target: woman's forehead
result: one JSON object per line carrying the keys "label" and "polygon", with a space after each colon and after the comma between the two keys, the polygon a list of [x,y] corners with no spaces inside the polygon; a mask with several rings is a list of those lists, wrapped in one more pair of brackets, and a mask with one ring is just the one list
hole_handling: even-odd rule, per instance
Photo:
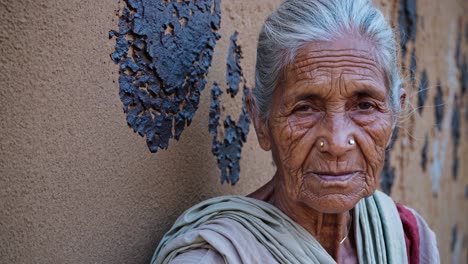
{"label": "woman's forehead", "polygon": [[[285,82],[286,86],[298,86],[302,83],[308,86],[312,83],[318,85],[322,84],[332,86],[338,83],[343,86],[350,85],[355,85],[360,82],[365,83],[370,87],[386,90],[386,81],[384,72],[375,59],[374,44],[361,38],[349,37],[338,39],[333,41],[311,42],[302,47],[298,52],[294,62],[286,69]],[[289,92],[293,92],[288,88]]]}
{"label": "woman's forehead", "polygon": [[341,64],[359,67],[367,67],[373,70],[377,74],[385,74],[377,62],[375,46],[372,42],[363,38],[350,35],[345,36],[329,41],[318,41],[307,43],[301,48],[299,50],[290,68],[293,69],[299,69],[299,72],[307,70],[307,66],[312,66],[320,63],[332,66],[340,66]]}
{"label": "woman's forehead", "polygon": [[375,52],[375,44],[371,41],[363,37],[351,34],[346,34],[327,41],[314,41],[307,43],[300,48],[298,54],[306,52],[315,52],[319,54],[325,53],[329,51],[337,51],[335,52],[343,51],[343,52],[351,50],[362,56],[367,56],[373,59]]}

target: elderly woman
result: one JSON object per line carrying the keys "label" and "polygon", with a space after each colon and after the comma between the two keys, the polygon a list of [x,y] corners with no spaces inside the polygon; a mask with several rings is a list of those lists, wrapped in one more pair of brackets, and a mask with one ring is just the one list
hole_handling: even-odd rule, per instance
{"label": "elderly woman", "polygon": [[439,258],[434,235],[425,222],[415,211],[396,203],[386,195],[376,190],[391,136],[406,98],[398,70],[395,40],[391,29],[381,13],[369,0],[287,0],[266,20],[259,37],[256,68],[256,86],[248,103],[260,146],[271,153],[278,169],[271,181],[248,197],[227,196],[211,199],[194,206],[183,214],[162,240],[155,253],[152,263],[400,263],[439,263]]}

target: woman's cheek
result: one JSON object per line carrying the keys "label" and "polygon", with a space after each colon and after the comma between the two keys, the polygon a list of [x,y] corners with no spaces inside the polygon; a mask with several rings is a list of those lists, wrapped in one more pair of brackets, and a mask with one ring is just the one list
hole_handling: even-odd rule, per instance
{"label": "woman's cheek", "polygon": [[388,141],[392,131],[392,120],[390,112],[381,112],[376,110],[369,114],[361,114],[358,112],[350,115],[354,123],[358,126],[362,133],[366,137],[370,137],[368,141],[372,142],[375,147],[381,147],[385,148],[386,144]]}
{"label": "woman's cheek", "polygon": [[308,112],[306,113],[294,113],[289,116],[288,115],[287,121],[292,130],[293,129],[294,129],[298,131],[304,130],[308,130],[314,126],[318,122],[319,122],[323,115],[321,112]]}
{"label": "woman's cheek", "polygon": [[305,118],[300,119],[294,118],[288,118],[281,125],[276,127],[279,132],[276,136],[276,143],[279,147],[280,153],[279,158],[284,167],[291,173],[295,173],[299,171],[304,161],[312,149],[314,140],[311,136],[314,133],[311,133],[314,123],[312,119],[305,120]]}
{"label": "woman's cheek", "polygon": [[377,183],[384,163],[386,151],[386,144],[390,138],[392,129],[391,122],[384,117],[382,117],[362,128],[363,133],[361,134],[365,135],[365,139],[361,139],[362,143],[361,147],[362,151],[367,163],[367,177],[366,181],[371,191],[377,187]]}
{"label": "woman's cheek", "polygon": [[368,165],[372,170],[373,173],[380,173],[379,171],[381,168],[385,158],[385,140],[380,137],[387,136],[381,132],[383,131],[372,131],[367,134],[367,138],[365,141],[365,146],[361,146],[362,151]]}
{"label": "woman's cheek", "polygon": [[358,111],[359,112],[354,112],[350,113],[350,115],[351,119],[359,126],[362,127],[372,126],[374,123],[379,121],[379,119],[383,117],[380,113],[376,112],[369,114],[362,113]]}

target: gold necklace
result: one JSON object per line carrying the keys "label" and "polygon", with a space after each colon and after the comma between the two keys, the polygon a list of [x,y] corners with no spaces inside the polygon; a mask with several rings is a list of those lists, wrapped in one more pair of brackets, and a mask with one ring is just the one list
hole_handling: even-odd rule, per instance
{"label": "gold necklace", "polygon": [[346,234],[344,238],[341,240],[339,244],[341,245],[346,239],[348,237],[349,231],[351,227],[351,224],[353,219],[351,216],[351,219],[348,225],[348,229]]}

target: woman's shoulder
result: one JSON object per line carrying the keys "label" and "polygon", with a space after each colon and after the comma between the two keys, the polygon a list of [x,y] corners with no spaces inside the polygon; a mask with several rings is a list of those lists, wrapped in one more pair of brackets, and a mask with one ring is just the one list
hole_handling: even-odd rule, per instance
{"label": "woman's shoulder", "polygon": [[408,255],[410,259],[410,263],[441,263],[437,246],[436,236],[425,220],[417,211],[402,204],[395,202],[401,219],[405,235],[405,240],[407,247]]}
{"label": "woman's shoulder", "polygon": [[227,195],[213,198],[200,202],[184,212],[176,221],[172,228],[165,234],[154,254],[152,263],[222,263],[227,262],[232,263],[258,263],[263,259],[272,260],[267,263],[274,263],[274,258],[262,244],[254,236],[255,231],[246,227],[249,222],[259,222],[257,218],[262,216],[263,210],[272,210],[267,203],[250,198],[234,195]]}
{"label": "woman's shoulder", "polygon": [[[180,237],[185,241],[194,235],[200,238],[186,247],[191,249],[182,251],[173,258],[170,264],[185,263],[190,263],[194,264],[199,263],[259,263],[263,260],[269,260],[265,263],[276,263],[273,256],[269,252],[266,247],[257,240],[254,234],[240,223],[235,220],[228,217],[222,217],[210,220],[191,230],[190,235]],[[199,246],[194,245],[199,243]]]}
{"label": "woman's shoulder", "polygon": [[219,253],[212,249],[198,248],[200,249],[194,249],[180,254],[175,257],[170,263],[171,264],[213,264],[225,263],[224,259]]}

